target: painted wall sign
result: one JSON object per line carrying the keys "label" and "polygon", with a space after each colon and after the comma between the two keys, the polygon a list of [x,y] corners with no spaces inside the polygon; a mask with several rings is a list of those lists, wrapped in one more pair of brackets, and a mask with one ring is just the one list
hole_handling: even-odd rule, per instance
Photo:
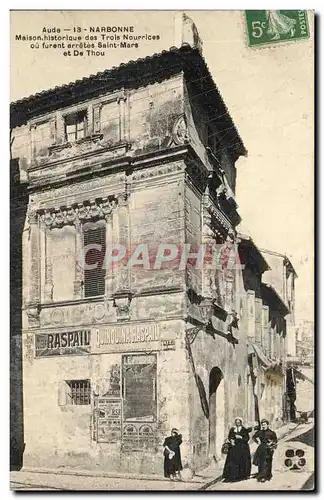
{"label": "painted wall sign", "polygon": [[167,340],[161,340],[161,346],[163,350],[174,350],[176,348],[175,341],[176,340],[170,339],[171,340],[165,339]]}
{"label": "painted wall sign", "polygon": [[121,400],[114,400],[106,398],[98,398],[98,399],[95,411],[97,412],[97,416],[96,420],[97,426],[97,442],[113,443],[121,440],[121,423],[122,411]]}
{"label": "painted wall sign", "polygon": [[76,331],[64,332],[49,334],[35,334],[35,357],[39,357],[61,355],[80,355],[90,353],[90,330],[80,330]]}
{"label": "painted wall sign", "polygon": [[159,347],[160,335],[159,326],[155,324],[150,323],[146,324],[137,324],[117,325],[93,330],[92,352],[101,352],[117,350],[131,350],[138,349],[142,350],[145,344],[149,344],[151,348],[158,349]]}

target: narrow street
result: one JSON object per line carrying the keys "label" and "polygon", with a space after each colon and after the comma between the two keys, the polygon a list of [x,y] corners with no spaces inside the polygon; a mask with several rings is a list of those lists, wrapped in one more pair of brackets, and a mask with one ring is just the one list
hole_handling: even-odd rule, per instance
{"label": "narrow street", "polygon": [[[273,459],[273,477],[271,481],[263,483],[257,482],[253,475],[258,471],[254,465],[252,468],[252,477],[245,481],[237,483],[227,483],[217,482],[206,490],[217,490],[221,491],[230,490],[289,490],[289,491],[305,489],[312,489],[314,484],[311,480],[314,469],[314,420],[307,424],[303,424],[299,426],[290,434],[283,439],[279,441],[278,446]],[[306,462],[304,466],[298,466],[299,457],[296,457],[296,450],[301,450],[305,453],[303,457]],[[293,450],[295,456],[291,457],[292,465],[288,466],[285,464],[287,450]],[[292,469],[295,465],[296,469]]]}
{"label": "narrow street", "polygon": [[[314,457],[314,421],[300,425],[292,432],[284,438],[280,440],[273,460],[273,477],[270,482],[259,483],[252,477],[245,481],[230,484],[221,482],[216,478],[221,475],[221,470],[215,472],[215,479],[211,478],[207,482],[209,486],[200,481],[195,477],[193,481],[187,482],[173,482],[157,479],[146,479],[120,478],[74,474],[31,472],[27,471],[11,472],[10,489],[18,491],[58,490],[91,491],[108,490],[119,491],[123,490],[148,491],[190,491],[202,489],[206,491],[245,490],[292,490],[312,489],[313,485]],[[295,456],[297,450],[303,450],[306,463],[297,470],[291,470],[295,462],[297,466],[299,458]],[[294,450],[294,455],[291,466],[285,465],[286,455],[287,450]],[[252,476],[256,471],[253,466]]]}

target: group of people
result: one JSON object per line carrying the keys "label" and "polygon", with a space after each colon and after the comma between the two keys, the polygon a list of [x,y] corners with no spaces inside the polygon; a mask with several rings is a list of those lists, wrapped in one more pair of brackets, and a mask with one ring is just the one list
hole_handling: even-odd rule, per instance
{"label": "group of people", "polygon": [[[243,422],[241,418],[236,418],[234,427],[230,429],[227,441],[228,447],[227,455],[223,472],[223,480],[226,482],[234,482],[248,479],[251,473],[251,457],[249,443],[249,431],[243,426]],[[259,482],[271,481],[272,476],[272,463],[274,451],[277,445],[277,434],[269,428],[269,420],[263,419],[260,423],[260,427],[252,437],[253,441],[257,443],[258,447],[254,455],[253,462],[258,468],[258,472],[256,477]]]}
{"label": "group of people", "polygon": [[[227,454],[223,472],[223,482],[234,482],[244,480],[250,477],[252,464],[249,443],[250,438],[248,429],[243,426],[243,420],[240,418],[236,418],[233,427],[230,429],[226,443],[227,450]],[[269,481],[272,477],[272,466],[273,454],[277,444],[277,436],[275,432],[270,429],[268,420],[264,419],[260,423],[260,427],[252,437],[253,441],[257,443],[258,447],[254,455],[253,462],[258,468],[258,472],[256,477],[259,482]],[[182,438],[177,429],[173,428],[170,436],[165,439],[164,444],[164,476],[172,479],[181,479],[180,474],[182,467],[180,448],[182,442]]]}

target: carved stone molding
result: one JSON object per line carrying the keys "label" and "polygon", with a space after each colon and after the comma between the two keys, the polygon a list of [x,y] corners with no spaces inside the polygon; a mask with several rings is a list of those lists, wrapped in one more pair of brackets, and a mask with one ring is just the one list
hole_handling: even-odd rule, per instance
{"label": "carved stone molding", "polygon": [[173,162],[167,163],[161,165],[140,170],[136,171],[132,174],[132,180],[137,181],[144,180],[150,178],[157,177],[172,173],[180,172],[185,170],[184,164],[177,162]]}
{"label": "carved stone molding", "polygon": [[182,145],[188,142],[189,139],[188,134],[188,130],[184,116],[180,116],[176,121],[173,127],[172,134],[174,142],[178,145]]}
{"label": "carved stone molding", "polygon": [[29,304],[26,309],[26,313],[28,318],[28,323],[30,328],[36,328],[40,326],[40,304],[36,303],[34,304]]}
{"label": "carved stone molding", "polygon": [[33,364],[34,358],[34,335],[32,334],[26,334],[23,336],[24,350],[24,357],[28,362],[31,366]]}
{"label": "carved stone molding", "polygon": [[39,215],[36,210],[30,209],[29,209],[27,213],[27,218],[28,224],[38,224],[39,219]]}
{"label": "carved stone molding", "polygon": [[128,203],[129,199],[129,195],[128,191],[126,191],[122,193],[117,195],[118,206],[126,206]]}
{"label": "carved stone molding", "polygon": [[116,311],[117,321],[126,321],[130,320],[130,307],[132,298],[132,294],[130,293],[124,293],[126,294],[115,295],[113,305],[116,309]]}
{"label": "carved stone molding", "polygon": [[209,200],[205,203],[205,204],[204,208],[206,212],[208,218],[208,215],[212,218],[210,219],[212,224],[215,222],[217,223],[214,225],[219,225],[222,229],[226,231],[227,234],[233,234],[233,230],[232,226],[230,222],[220,210]]}
{"label": "carved stone molding", "polygon": [[99,218],[105,219],[107,215],[109,215],[116,206],[117,204],[116,200],[110,200],[107,198],[102,198],[98,200],[85,202],[75,205],[67,207],[56,209],[42,211],[40,214],[40,220],[48,227],[60,227],[66,225],[73,224],[77,226],[81,222]]}

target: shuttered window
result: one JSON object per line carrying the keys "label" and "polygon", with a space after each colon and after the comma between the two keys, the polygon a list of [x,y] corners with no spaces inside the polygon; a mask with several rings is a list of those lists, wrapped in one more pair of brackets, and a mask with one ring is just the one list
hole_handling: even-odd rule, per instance
{"label": "shuttered window", "polygon": [[81,112],[70,114],[65,117],[65,138],[67,142],[75,142],[76,140],[84,138],[86,135],[86,111],[81,111]]}
{"label": "shuttered window", "polygon": [[85,224],[83,228],[84,258],[85,258],[84,267],[84,296],[88,297],[104,295],[105,289],[105,275],[104,262],[106,246],[106,227],[104,222]]}

